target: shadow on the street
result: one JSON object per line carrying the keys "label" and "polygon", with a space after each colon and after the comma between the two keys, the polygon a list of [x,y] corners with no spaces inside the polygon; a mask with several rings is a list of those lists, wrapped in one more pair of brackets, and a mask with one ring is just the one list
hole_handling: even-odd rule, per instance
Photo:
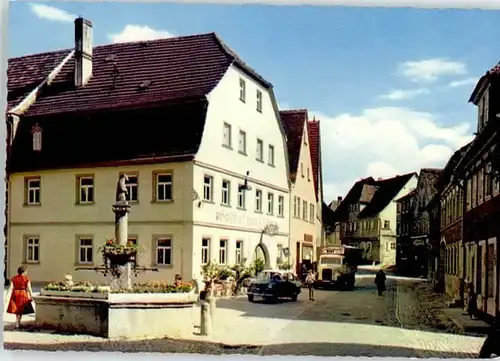
{"label": "shadow on the street", "polygon": [[389,357],[439,358],[469,358],[474,357],[475,350],[471,350],[471,353],[445,352],[426,350],[416,350],[411,348],[347,343],[298,343],[269,345],[264,347],[249,345],[225,345],[218,343],[199,341],[157,339],[144,341],[115,341],[47,344],[38,344],[4,343],[5,350],[66,351],[109,352],[128,352],[135,353],[139,352],[162,353],[189,353],[219,355],[228,354],[288,355],[317,356]]}

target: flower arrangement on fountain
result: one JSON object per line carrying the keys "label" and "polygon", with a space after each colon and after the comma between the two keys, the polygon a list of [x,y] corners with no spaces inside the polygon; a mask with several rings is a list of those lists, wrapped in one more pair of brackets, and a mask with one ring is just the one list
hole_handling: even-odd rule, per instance
{"label": "flower arrangement on fountain", "polygon": [[100,249],[103,259],[105,270],[105,275],[109,274],[119,279],[123,271],[122,267],[131,262],[134,272],[136,272],[137,263],[136,260],[138,252],[138,246],[135,244],[129,241],[124,245],[118,243],[115,238],[109,238],[106,242]]}
{"label": "flower arrangement on fountain", "polygon": [[151,294],[174,293],[188,293],[193,290],[194,286],[191,282],[182,282],[179,284],[169,283],[161,281],[154,281],[134,284],[131,289],[111,289],[111,287],[105,285],[95,284],[86,281],[82,282],[74,282],[71,286],[65,281],[61,282],[53,282],[41,288],[46,291],[75,292],[100,293],[146,293]]}

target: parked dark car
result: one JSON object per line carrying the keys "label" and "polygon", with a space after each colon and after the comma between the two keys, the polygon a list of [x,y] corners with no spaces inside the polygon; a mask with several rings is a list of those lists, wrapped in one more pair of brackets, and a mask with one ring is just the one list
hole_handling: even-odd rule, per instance
{"label": "parked dark car", "polygon": [[281,298],[288,298],[296,302],[301,291],[301,282],[293,273],[280,270],[265,270],[260,272],[258,276],[252,280],[247,293],[249,302],[254,302],[255,297],[260,297],[267,301],[276,301]]}

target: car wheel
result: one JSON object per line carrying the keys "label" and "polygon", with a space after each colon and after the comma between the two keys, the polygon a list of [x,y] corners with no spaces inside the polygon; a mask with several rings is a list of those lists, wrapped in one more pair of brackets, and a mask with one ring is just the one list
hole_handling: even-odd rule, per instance
{"label": "car wheel", "polygon": [[298,296],[299,295],[296,294],[292,295],[291,299],[293,302],[297,302],[298,298]]}
{"label": "car wheel", "polygon": [[254,302],[254,295],[248,295],[248,301],[250,302]]}

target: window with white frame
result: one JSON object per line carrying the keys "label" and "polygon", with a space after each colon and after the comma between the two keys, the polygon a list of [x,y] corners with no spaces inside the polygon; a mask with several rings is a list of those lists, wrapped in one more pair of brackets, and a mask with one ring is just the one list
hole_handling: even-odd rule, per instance
{"label": "window with white frame", "polygon": [[203,200],[211,202],[213,202],[213,177],[208,175],[204,175],[204,183]]}
{"label": "window with white frame", "polygon": [[223,141],[222,145],[226,147],[231,148],[232,138],[231,140],[232,132],[232,128],[230,124],[226,123],[224,123],[223,128]]}
{"label": "window with white frame", "polygon": [[28,236],[30,237],[26,237],[26,262],[29,263],[36,263],[40,262],[40,245],[39,238],[34,236]]}
{"label": "window with white frame", "polygon": [[172,201],[172,191],[173,177],[172,173],[156,173],[156,201]]}
{"label": "window with white frame", "polygon": [[222,180],[222,185],[221,200],[221,204],[224,205],[229,206],[230,204],[230,182],[227,180]]}
{"label": "window with white frame", "polygon": [[274,195],[272,193],[268,193],[267,195],[268,205],[268,214],[272,215],[274,212]]}
{"label": "window with white frame", "polygon": [[239,138],[238,149],[239,153],[247,155],[246,154],[246,134],[247,133],[242,130],[240,130],[239,133]]}
{"label": "window with white frame", "polygon": [[255,206],[255,211],[258,212],[262,212],[262,190],[258,189],[256,189]]}
{"label": "window with white frame", "polygon": [[156,265],[172,265],[172,239],[169,237],[156,237]]}
{"label": "window with white frame", "polygon": [[126,200],[132,202],[137,202],[138,200],[138,175],[136,174],[127,174],[128,180],[126,180],[125,184],[127,191]]}
{"label": "window with white frame", "polygon": [[256,157],[257,160],[262,162],[264,161],[263,158],[264,154],[263,153],[263,142],[261,139],[257,139]]}
{"label": "window with white frame", "polygon": [[33,151],[37,151],[37,152],[42,150],[42,128],[37,125],[34,126],[32,130],[32,143]]}
{"label": "window with white frame", "polygon": [[296,196],[294,196],[293,201],[293,215],[294,217],[298,217],[298,197]]}
{"label": "window with white frame", "polygon": [[384,229],[390,229],[390,221],[388,220],[384,220]]}
{"label": "window with white frame", "polygon": [[304,167],[302,162],[301,161],[300,166],[301,176],[304,177]]}
{"label": "window with white frame", "polygon": [[94,201],[94,177],[92,176],[79,176],[81,177],[77,177],[77,179],[79,187],[79,196],[78,203],[82,204],[86,204],[93,203]]}
{"label": "window with white frame", "polygon": [[297,218],[299,218],[300,220],[301,214],[301,198],[299,197],[297,197]]}
{"label": "window with white frame", "polygon": [[268,148],[268,165],[273,166],[275,165],[275,160],[274,147],[273,145],[269,145]]}
{"label": "window with white frame", "polygon": [[310,169],[311,168],[307,167],[307,180],[310,181],[311,180],[310,175]]}
{"label": "window with white frame", "polygon": [[245,209],[245,195],[246,193],[244,189],[242,189],[243,184],[238,187],[238,202],[237,207],[241,209]]}
{"label": "window with white frame", "polygon": [[204,264],[202,265],[209,263],[210,259],[210,238],[208,238],[204,237],[203,239],[202,237],[201,256],[201,264]]}
{"label": "window with white frame", "polygon": [[278,196],[278,216],[282,217],[283,215],[284,217],[284,197],[282,196]]}
{"label": "window with white frame", "polygon": [[305,200],[303,200],[303,205],[302,210],[303,208],[303,213],[302,218],[307,221],[308,209],[308,202]]}
{"label": "window with white frame", "polygon": [[391,250],[395,250],[396,248],[396,243],[395,242],[391,242],[390,246]]}
{"label": "window with white frame", "polygon": [[41,192],[40,183],[40,178],[38,177],[36,178],[30,178],[26,180],[26,204],[31,205],[39,205],[40,203],[40,190]]}
{"label": "window with white frame", "polygon": [[239,81],[240,91],[240,95],[239,97],[242,102],[245,102],[246,100],[246,83],[244,79],[240,78]]}
{"label": "window with white frame", "polygon": [[78,263],[83,264],[92,264],[93,262],[93,242],[92,238],[88,237],[82,237],[78,239],[78,245],[79,249],[78,256]]}
{"label": "window with white frame", "polygon": [[256,93],[256,110],[260,112],[262,112],[262,92],[259,90],[257,90]]}
{"label": "window with white frame", "polygon": [[310,203],[310,208],[309,215],[311,224],[312,223],[314,223],[315,219],[315,207],[313,203]]}
{"label": "window with white frame", "polygon": [[219,264],[226,264],[227,262],[227,240],[225,239],[221,239],[219,245]]}
{"label": "window with white frame", "polygon": [[242,264],[243,262],[243,241],[239,240],[236,241],[235,258],[235,264]]}

